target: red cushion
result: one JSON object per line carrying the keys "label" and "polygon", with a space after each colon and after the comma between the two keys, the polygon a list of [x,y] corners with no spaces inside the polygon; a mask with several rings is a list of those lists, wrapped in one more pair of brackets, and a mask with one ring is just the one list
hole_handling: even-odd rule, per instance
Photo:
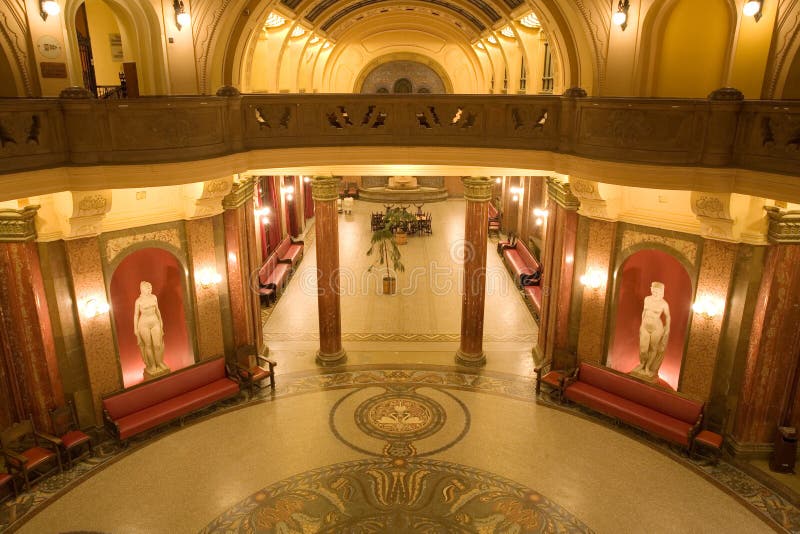
{"label": "red cushion", "polygon": [[283,259],[284,255],[291,244],[290,238],[288,236],[283,239],[275,249],[275,253],[277,257]]}
{"label": "red cushion", "polygon": [[713,432],[707,430],[703,430],[695,437],[695,441],[705,446],[717,449],[721,448],[723,440],[722,436]]}
{"label": "red cushion", "polygon": [[504,250],[503,254],[510,269],[514,275],[515,282],[518,282],[521,274],[532,274],[535,270],[528,265],[520,255],[516,248],[509,248]]}
{"label": "red cushion", "polygon": [[137,386],[122,393],[103,400],[103,405],[113,420],[118,420],[126,416],[203,386],[225,377],[225,363],[223,358],[218,358],[189,368],[175,372],[163,378]]}
{"label": "red cushion", "polygon": [[570,385],[565,392],[565,396],[569,399],[648,431],[654,434],[684,446],[689,446],[689,435],[692,425],[679,420],[647,407],[636,403],[594,386],[579,381]]}
{"label": "red cushion", "polygon": [[167,422],[224,398],[237,394],[239,390],[239,385],[228,378],[224,378],[176,397],[168,399],[162,402],[117,420],[119,431],[119,439],[124,439]]}
{"label": "red cushion", "polygon": [[11,481],[13,477],[10,474],[6,473],[0,473],[0,486],[2,486]]}
{"label": "red cushion", "polygon": [[33,447],[21,453],[27,460],[26,465],[28,469],[34,469],[46,461],[47,461],[56,457],[56,453],[54,451],[40,447]]}
{"label": "red cushion", "polygon": [[561,380],[564,376],[563,372],[559,371],[550,371],[542,377],[542,382],[549,384],[555,387],[559,387]]}
{"label": "red cushion", "polygon": [[703,403],[678,396],[668,391],[645,384],[626,376],[598,367],[581,363],[579,373],[579,381],[587,383],[629,400],[637,404],[648,407],[689,424],[694,425],[699,419],[703,409]]}
{"label": "red cushion", "polygon": [[283,286],[287,280],[290,269],[290,265],[285,263],[278,263],[273,270],[269,275],[266,283],[271,284],[278,286]]}
{"label": "red cushion", "polygon": [[303,252],[303,244],[291,244],[280,256],[280,260],[290,260],[293,266],[301,259]]}
{"label": "red cushion", "polygon": [[74,430],[76,431],[71,431],[64,435],[60,438],[65,448],[70,449],[74,447],[82,444],[89,441],[90,437],[82,431]]}

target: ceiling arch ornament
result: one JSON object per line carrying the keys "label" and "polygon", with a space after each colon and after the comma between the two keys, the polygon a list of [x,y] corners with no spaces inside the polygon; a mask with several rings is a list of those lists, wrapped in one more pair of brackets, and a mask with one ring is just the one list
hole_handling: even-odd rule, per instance
{"label": "ceiling arch ornament", "polygon": [[611,12],[606,3],[589,0],[574,0],[568,5],[573,5],[581,17],[583,30],[587,35],[592,53],[592,61],[594,65],[593,82],[595,87],[599,88],[605,79],[605,75],[611,22]]}
{"label": "ceiling arch ornament", "polygon": [[15,83],[18,92],[23,91],[25,96],[35,96],[38,91],[38,80],[32,73],[31,62],[33,58],[29,57],[27,42],[29,38],[25,6],[23,0],[0,0],[0,50],[4,51],[12,68],[15,79]]}
{"label": "ceiling arch ornament", "polygon": [[192,5],[191,22],[198,74],[199,94],[209,94],[213,88],[209,86],[209,58],[220,34],[220,28],[223,23],[224,15],[232,10],[232,4],[242,3],[238,0],[219,0],[215,2],[196,2]]}
{"label": "ceiling arch ornament", "polygon": [[[363,11],[359,13],[359,18],[353,17],[346,18],[340,22],[333,28],[325,32],[330,39],[338,40],[349,29],[360,22],[361,15],[365,19],[384,14],[405,11],[406,7],[403,5],[393,5],[389,6],[379,5],[371,9]],[[430,7],[419,6],[415,8],[415,13],[433,16],[445,20],[461,31],[470,42],[479,37],[479,31],[475,26],[464,23],[464,19],[460,16],[447,10],[438,9]]]}
{"label": "ceiling arch ornament", "polygon": [[778,5],[775,27],[773,34],[770,53],[768,59],[764,84],[762,91],[762,99],[778,99],[782,98],[784,88],[789,71],[794,59],[800,52],[800,0],[781,0]]}
{"label": "ceiling arch ornament", "polygon": [[453,87],[452,82],[445,69],[436,61],[424,55],[411,52],[403,52],[384,55],[374,59],[362,68],[354,84],[353,93],[361,93],[367,76],[380,66],[397,61],[411,61],[420,63],[432,69],[440,78],[445,88],[445,93],[453,94]]}

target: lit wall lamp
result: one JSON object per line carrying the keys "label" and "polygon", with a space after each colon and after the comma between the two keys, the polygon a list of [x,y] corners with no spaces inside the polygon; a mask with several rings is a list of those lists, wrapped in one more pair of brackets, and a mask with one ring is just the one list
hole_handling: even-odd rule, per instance
{"label": "lit wall lamp", "polygon": [[512,201],[516,202],[519,200],[520,196],[524,191],[524,189],[519,187],[512,187],[508,190],[511,192],[512,196]]}
{"label": "lit wall lamp", "polygon": [[212,268],[205,268],[195,272],[195,280],[204,288],[208,288],[213,285],[221,282],[222,276],[218,273]]}
{"label": "lit wall lamp", "polygon": [[185,11],[184,2],[181,0],[174,0],[173,6],[175,11],[176,25],[179,31],[180,31],[183,26],[188,26],[191,21],[190,15]]}
{"label": "lit wall lamp", "polygon": [[311,178],[308,176],[304,176],[303,179],[304,183],[309,183],[311,182]]}
{"label": "lit wall lamp", "polygon": [[501,184],[502,182],[502,181],[501,177],[497,177],[495,180],[496,185],[497,184]]}
{"label": "lit wall lamp", "polygon": [[262,225],[269,225],[270,223],[269,216],[271,212],[270,207],[265,207],[258,209],[254,210],[254,215],[255,213],[256,218],[260,218]]}
{"label": "lit wall lamp", "polygon": [[749,0],[744,4],[743,9],[743,14],[746,16],[753,16],[755,21],[758,22],[762,16],[763,0]]}
{"label": "lit wall lamp", "polygon": [[705,295],[697,298],[692,306],[692,310],[696,313],[703,315],[709,318],[715,317],[723,312],[724,308],[724,301],[719,298]]}
{"label": "lit wall lamp", "polygon": [[591,289],[596,290],[600,288],[605,282],[605,275],[601,271],[594,269],[590,269],[584,274],[579,279],[581,284]]}
{"label": "lit wall lamp", "polygon": [[93,318],[101,314],[108,313],[110,309],[109,305],[104,299],[90,298],[82,302],[80,306],[81,311],[84,316],[89,319]]}
{"label": "lit wall lamp", "polygon": [[281,189],[284,194],[287,201],[292,201],[293,199],[293,195],[295,191],[295,189],[293,185],[288,185],[290,186],[286,186]]}
{"label": "lit wall lamp", "polygon": [[536,218],[535,222],[538,227],[543,224],[545,219],[549,216],[549,210],[536,208],[533,211],[533,213]]}
{"label": "lit wall lamp", "polygon": [[612,15],[612,21],[615,25],[620,26],[621,30],[625,30],[627,26],[628,12],[630,5],[628,0],[619,0],[618,7],[617,11]]}
{"label": "lit wall lamp", "polygon": [[40,0],[40,14],[43,20],[47,20],[48,16],[52,15],[54,16],[60,14],[60,7],[58,3],[54,0]]}

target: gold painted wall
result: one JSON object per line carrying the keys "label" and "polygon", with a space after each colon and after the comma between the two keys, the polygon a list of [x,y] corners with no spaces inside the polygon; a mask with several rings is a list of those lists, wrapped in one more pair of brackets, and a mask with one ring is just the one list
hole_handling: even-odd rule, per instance
{"label": "gold painted wall", "polygon": [[122,68],[122,63],[113,61],[109,38],[109,34],[120,34],[120,30],[113,12],[103,0],[85,0],[86,11],[90,29],[90,35],[92,43],[92,51],[97,85],[119,85],[120,81],[118,75]]}

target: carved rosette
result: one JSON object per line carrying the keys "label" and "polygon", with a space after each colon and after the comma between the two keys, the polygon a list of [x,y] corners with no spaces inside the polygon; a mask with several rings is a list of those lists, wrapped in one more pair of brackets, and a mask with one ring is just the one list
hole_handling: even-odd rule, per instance
{"label": "carved rosette", "polygon": [[608,220],[616,220],[609,207],[608,200],[601,195],[598,182],[574,177],[570,176],[569,190],[580,203],[579,214],[586,217]]}
{"label": "carved rosette", "polygon": [[[196,191],[186,196],[186,219],[194,219],[208,217],[220,214],[223,210],[223,200],[231,191],[233,183],[233,176],[203,182],[198,195]],[[185,192],[192,189],[184,189]]]}
{"label": "carved rosette", "polygon": [[463,177],[462,182],[464,186],[464,196],[465,200],[473,202],[488,202],[492,197],[493,181],[488,177]]}
{"label": "carved rosette", "polygon": [[571,211],[575,211],[579,209],[581,202],[573,193],[569,183],[562,182],[555,178],[549,177],[546,179],[547,185],[547,189],[549,198],[564,208]]}
{"label": "carved rosette", "polygon": [[313,200],[318,201],[334,201],[339,198],[338,187],[340,181],[340,177],[327,176],[317,176],[312,179],[311,183]]}
{"label": "carved rosette", "polygon": [[800,244],[800,211],[783,211],[773,206],[765,207],[769,218],[769,224],[768,237],[770,242],[775,243],[781,243]]}
{"label": "carved rosette", "polygon": [[33,206],[27,206],[21,210],[5,209],[0,209],[0,242],[22,242],[36,240],[36,232],[35,219],[39,206],[34,204]]}
{"label": "carved rosette", "polygon": [[249,177],[232,185],[230,193],[223,198],[222,205],[225,210],[234,209],[241,207],[252,199],[254,195],[254,187],[255,177]]}
{"label": "carved rosette", "polygon": [[64,234],[64,239],[73,239],[99,235],[102,231],[102,223],[107,213],[112,209],[112,195],[111,190],[101,190],[99,191],[69,192],[72,198],[71,212],[60,212],[65,218],[62,227]]}
{"label": "carved rosette", "polygon": [[730,193],[709,193],[692,191],[691,196],[691,208],[701,225],[701,235],[709,238],[727,241],[737,241],[734,232],[734,221],[730,213]]}

